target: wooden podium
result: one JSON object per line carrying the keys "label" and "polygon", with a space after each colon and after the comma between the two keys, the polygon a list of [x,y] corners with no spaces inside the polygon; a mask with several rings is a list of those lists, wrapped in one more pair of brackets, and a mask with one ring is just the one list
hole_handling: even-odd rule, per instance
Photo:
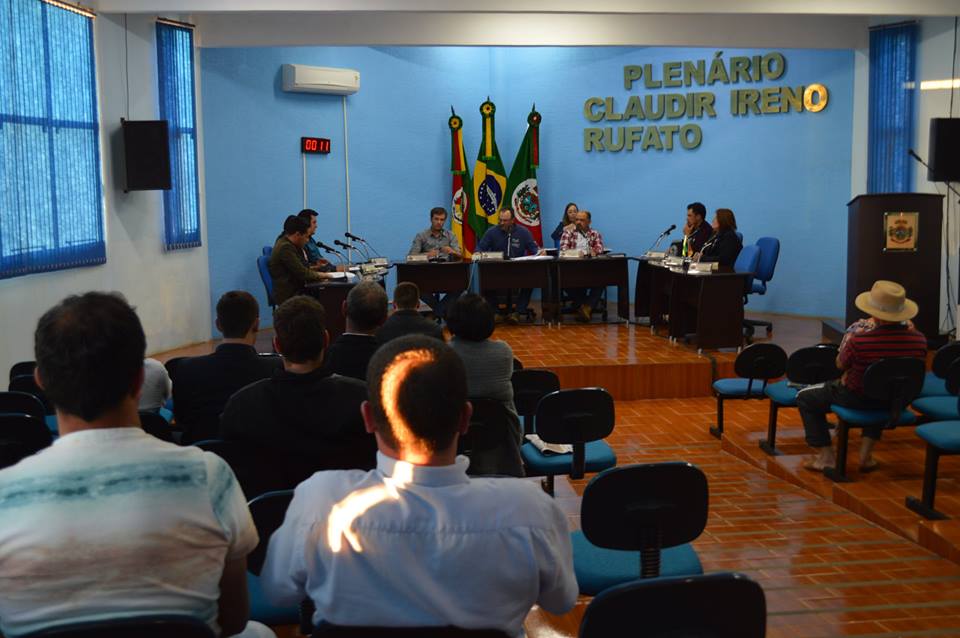
{"label": "wooden podium", "polygon": [[[904,286],[908,297],[919,304],[919,313],[913,321],[916,327],[932,342],[939,338],[940,287],[943,196],[935,194],[894,193],[859,195],[848,203],[848,223],[846,304],[845,327],[865,315],[853,304],[857,295],[870,289],[875,280],[881,279],[892,280]],[[909,215],[895,215],[899,213],[916,213],[916,217]],[[888,233],[888,226],[893,226],[894,233]]]}

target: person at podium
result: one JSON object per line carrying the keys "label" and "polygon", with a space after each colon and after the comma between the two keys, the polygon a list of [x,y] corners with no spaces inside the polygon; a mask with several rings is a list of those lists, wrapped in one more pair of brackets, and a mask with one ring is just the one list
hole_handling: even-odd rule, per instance
{"label": "person at podium", "polygon": [[[508,208],[499,211],[499,224],[488,229],[483,236],[477,246],[477,252],[500,252],[507,259],[543,253],[527,228],[516,224],[513,211]],[[524,288],[507,297],[507,323],[518,324],[521,315],[533,315],[528,306],[533,289]],[[493,309],[499,308],[498,296],[507,292],[484,290],[483,294]],[[510,296],[515,300],[515,305],[510,305]]]}
{"label": "person at podium", "polygon": [[[407,255],[419,255],[426,254],[430,260],[449,261],[460,260],[461,248],[455,235],[449,230],[445,228],[445,223],[449,213],[442,207],[433,207],[430,212],[430,227],[415,235]],[[443,317],[449,300],[454,299],[461,294],[463,290],[454,290],[442,295],[439,291],[422,295],[421,300],[439,317]]]}
{"label": "person at podium", "polygon": [[[603,238],[600,232],[591,228],[592,216],[589,211],[584,210],[576,212],[574,228],[564,231],[560,244],[560,250],[580,250],[583,255],[594,257],[604,252]],[[601,298],[604,288],[599,286],[590,288],[578,288],[568,289],[564,291],[577,307],[576,320],[582,322],[589,322],[594,308]]]}
{"label": "person at podium", "polygon": [[693,202],[687,206],[687,220],[683,230],[683,234],[686,240],[687,252],[687,256],[691,256],[702,251],[704,246],[713,234],[713,229],[710,224],[706,222],[706,207],[700,202]]}
{"label": "person at podium", "polygon": [[699,261],[704,262],[718,262],[721,267],[732,267],[742,248],[742,241],[736,232],[737,228],[735,217],[732,209],[720,208],[716,212],[712,225],[714,232],[699,254]]}

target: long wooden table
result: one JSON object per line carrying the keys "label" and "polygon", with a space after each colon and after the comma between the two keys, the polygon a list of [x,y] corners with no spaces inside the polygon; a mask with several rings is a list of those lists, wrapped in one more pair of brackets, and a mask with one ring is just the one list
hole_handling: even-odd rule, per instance
{"label": "long wooden table", "polygon": [[617,286],[617,299],[618,317],[628,321],[630,317],[629,276],[626,257],[615,257],[599,256],[593,258],[571,259],[560,258],[555,262],[557,291],[567,288],[587,288],[613,286]]}
{"label": "long wooden table", "polygon": [[443,292],[460,292],[468,289],[472,264],[468,261],[458,261],[456,262],[400,262],[396,264],[398,282],[411,282],[416,284],[422,295]]}

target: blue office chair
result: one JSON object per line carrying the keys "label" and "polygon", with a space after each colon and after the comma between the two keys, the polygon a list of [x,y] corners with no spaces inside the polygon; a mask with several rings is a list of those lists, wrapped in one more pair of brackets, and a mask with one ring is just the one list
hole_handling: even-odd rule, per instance
{"label": "blue office chair", "polygon": [[199,619],[184,615],[169,614],[99,620],[65,624],[22,635],[21,638],[129,638],[133,636],[140,638],[168,638],[172,636],[179,638],[214,638],[215,634],[209,626]]}
{"label": "blue office chair", "polygon": [[614,402],[610,394],[602,388],[581,388],[555,391],[543,397],[538,404],[535,421],[538,436],[547,443],[568,444],[573,445],[573,453],[557,454],[541,452],[533,443],[523,443],[520,452],[528,476],[544,476],[543,489],[552,496],[554,492],[554,476],[567,474],[574,479],[582,479],[586,472],[597,472],[616,466],[616,456],[612,449],[603,439],[613,431],[615,421]]}
{"label": "blue office chair", "polygon": [[708,483],[703,471],[688,463],[670,462],[626,466],[605,470],[592,479],[584,491],[581,503],[581,530],[571,534],[575,573],[581,594],[594,595],[620,584],[641,579],[702,574],[702,567],[696,552],[690,544],[702,533],[706,525],[708,510]]}
{"label": "blue office chair", "polygon": [[257,265],[260,276],[265,288],[268,304],[272,309],[277,305],[273,295],[273,284],[272,277],[269,271],[268,265],[270,257],[262,255],[257,258]]}
{"label": "blue office chair", "polygon": [[268,258],[272,255],[272,251],[273,247],[271,246],[263,246],[262,249],[262,255],[268,257]]}
{"label": "blue office chair", "polygon": [[[780,239],[769,237],[761,237],[756,243],[760,250],[760,256],[751,288],[748,290],[748,294],[764,295],[766,291],[767,283],[773,278],[780,251]],[[772,322],[752,319],[744,319],[748,337],[753,335],[756,327],[761,326],[765,327],[768,336],[772,331]]]}
{"label": "blue office chair", "polygon": [[818,384],[839,378],[841,372],[836,366],[838,347],[833,344],[822,344],[817,346],[802,348],[791,354],[786,363],[786,379],[766,386],[763,392],[770,400],[767,438],[759,440],[759,447],[769,455],[779,455],[780,451],[776,449],[776,436],[778,408],[797,407],[797,395],[802,386]]}
{"label": "blue office chair", "polygon": [[[765,596],[761,586],[744,575],[735,573],[715,573],[710,575],[643,580],[622,585],[604,591],[590,601],[584,614],[578,634],[579,638],[604,638],[627,635],[641,635],[647,638],[676,638],[683,637],[714,638],[764,638],[766,626],[766,611]],[[630,627],[634,627],[634,631],[625,631]]]}
{"label": "blue office chair", "polygon": [[[928,519],[939,520],[949,518],[934,508],[934,503],[939,460],[940,456],[960,454],[960,420],[954,419],[933,422],[918,426],[915,431],[917,435],[926,442],[925,464],[921,499],[906,497],[906,507]],[[956,361],[951,365],[946,378],[946,388],[953,394],[948,398],[954,401],[954,409],[958,409],[957,396],[960,391],[960,361]]]}
{"label": "blue office chair", "polygon": [[16,392],[22,392],[30,394],[34,396],[41,401],[45,409],[45,414],[44,421],[51,432],[58,433],[58,425],[54,406],[47,398],[43,391],[36,382],[33,373],[14,376],[11,380],[8,387],[9,391]]}
{"label": "blue office chair", "polygon": [[0,414],[0,467],[6,467],[15,464],[24,458],[36,453],[52,444],[53,438],[51,433],[42,420],[35,417],[20,413],[21,414]]}
{"label": "blue office chair", "polygon": [[535,424],[534,420],[539,402],[546,395],[561,389],[558,376],[553,372],[549,370],[529,369],[531,370],[518,369],[513,372],[511,380],[514,396],[514,403],[518,414],[523,420],[524,434],[531,434],[535,432]]}
{"label": "blue office chair", "polygon": [[771,343],[751,344],[738,354],[734,364],[734,370],[738,377],[719,379],[713,382],[712,387],[717,399],[717,425],[710,427],[710,433],[717,438],[722,438],[724,428],[723,404],[726,399],[765,399],[765,390],[769,380],[783,376],[788,358],[783,348]]}
{"label": "blue office chair", "polygon": [[946,385],[946,376],[953,362],[960,359],[960,342],[953,342],[945,345],[938,349],[933,358],[931,370],[926,373],[923,386],[919,398],[945,396],[949,395]]}
{"label": "blue office chair", "polygon": [[823,474],[835,482],[845,482],[849,480],[846,474],[846,466],[849,428],[879,427],[891,429],[899,425],[908,425],[916,422],[916,415],[907,408],[921,390],[925,371],[925,363],[921,358],[895,357],[880,360],[873,363],[866,369],[863,379],[863,396],[880,403],[886,403],[889,407],[874,409],[856,409],[834,404],[830,409],[838,418],[836,467],[824,469]]}
{"label": "blue office chair", "polygon": [[250,602],[250,618],[268,625],[280,625],[299,624],[301,620],[301,606],[287,608],[274,606],[267,601],[262,589],[259,578],[266,555],[267,546],[271,535],[281,526],[293,495],[293,490],[281,490],[262,494],[251,500],[248,504],[259,539],[258,546],[247,556],[247,580]]}
{"label": "blue office chair", "polygon": [[[754,279],[757,273],[760,256],[760,248],[756,245],[748,245],[742,247],[734,263],[734,271],[738,273],[753,273],[745,278],[743,297],[743,302],[745,306],[748,300],[747,296],[753,288]],[[744,319],[745,335],[749,344],[753,332]]]}
{"label": "blue office chair", "polygon": [[9,380],[12,380],[14,377],[24,375],[33,375],[36,367],[36,361],[22,361],[16,363],[10,368],[9,375]]}

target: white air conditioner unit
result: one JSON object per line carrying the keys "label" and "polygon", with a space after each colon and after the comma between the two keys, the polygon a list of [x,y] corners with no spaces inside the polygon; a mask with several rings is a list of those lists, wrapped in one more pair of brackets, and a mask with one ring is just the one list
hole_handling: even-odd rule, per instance
{"label": "white air conditioner unit", "polygon": [[357,70],[341,68],[319,67],[291,64],[282,64],[282,70],[283,90],[289,92],[303,92],[342,95],[348,95],[358,92],[360,85],[360,74]]}

